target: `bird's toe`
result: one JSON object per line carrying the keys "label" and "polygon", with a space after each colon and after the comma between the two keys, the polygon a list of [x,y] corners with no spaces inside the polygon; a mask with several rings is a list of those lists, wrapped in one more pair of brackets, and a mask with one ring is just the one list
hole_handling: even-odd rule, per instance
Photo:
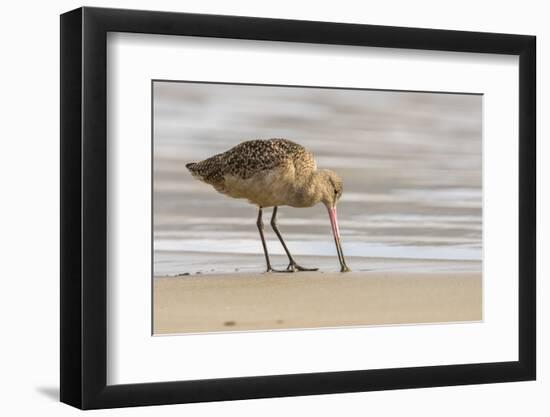
{"label": "bird's toe", "polygon": [[299,271],[317,271],[320,269],[318,268],[309,268],[303,267],[295,263],[293,263],[293,268]]}
{"label": "bird's toe", "polygon": [[284,273],[288,273],[295,272],[295,270],[293,269],[289,269],[288,267],[285,269],[281,269],[269,268],[267,272]]}
{"label": "bird's toe", "polygon": [[318,268],[306,268],[299,266],[297,266],[297,269],[300,271],[317,271],[320,269]]}

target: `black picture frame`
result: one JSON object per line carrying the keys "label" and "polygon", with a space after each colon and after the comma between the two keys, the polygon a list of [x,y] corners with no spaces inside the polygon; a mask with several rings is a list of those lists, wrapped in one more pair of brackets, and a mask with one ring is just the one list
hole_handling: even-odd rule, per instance
{"label": "black picture frame", "polygon": [[[244,17],[96,8],[83,7],[61,15],[61,260],[61,353],[61,401],[82,409],[90,409],[322,394],[532,380],[536,378],[536,258],[536,40],[533,36],[273,19]],[[519,59],[519,277],[519,361],[334,372],[118,385],[107,385],[107,323],[106,246],[107,242],[106,41],[108,32],[121,32],[327,44],[517,55]]]}

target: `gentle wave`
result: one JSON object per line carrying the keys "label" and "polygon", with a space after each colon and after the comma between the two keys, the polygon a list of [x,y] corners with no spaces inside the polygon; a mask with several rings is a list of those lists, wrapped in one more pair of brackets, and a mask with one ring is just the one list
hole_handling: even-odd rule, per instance
{"label": "gentle wave", "polygon": [[[347,256],[386,258],[413,259],[456,260],[464,260],[477,261],[481,260],[482,252],[480,248],[476,248],[460,246],[416,246],[388,245],[372,243],[355,242],[351,245],[343,244],[344,251]],[[260,253],[260,244],[259,239],[191,239],[187,240],[155,239],[154,244],[154,251],[167,251],[176,252],[181,251],[211,253],[254,254]],[[288,243],[289,250],[296,255],[325,256],[335,256],[334,242],[320,241],[315,242],[296,240]],[[269,252],[275,255],[283,255],[284,251],[277,242],[268,242]]]}

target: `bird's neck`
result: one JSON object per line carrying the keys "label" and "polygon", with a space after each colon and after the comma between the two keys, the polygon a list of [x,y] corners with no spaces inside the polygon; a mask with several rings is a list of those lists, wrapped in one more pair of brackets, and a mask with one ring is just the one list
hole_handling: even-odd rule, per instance
{"label": "bird's neck", "polygon": [[298,178],[295,183],[294,190],[295,195],[293,199],[294,201],[293,207],[309,207],[313,206],[321,201],[322,191],[320,184],[319,177],[320,173],[316,170],[305,176]]}

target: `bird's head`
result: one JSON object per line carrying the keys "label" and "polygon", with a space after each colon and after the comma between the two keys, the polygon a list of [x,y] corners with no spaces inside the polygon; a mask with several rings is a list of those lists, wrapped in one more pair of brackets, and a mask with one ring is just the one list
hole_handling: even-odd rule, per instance
{"label": "bird's head", "polygon": [[334,208],[342,195],[343,191],[343,180],[333,171],[325,169],[323,170],[318,170],[317,173],[318,180],[317,181],[317,187],[320,198],[319,200],[329,209]]}

